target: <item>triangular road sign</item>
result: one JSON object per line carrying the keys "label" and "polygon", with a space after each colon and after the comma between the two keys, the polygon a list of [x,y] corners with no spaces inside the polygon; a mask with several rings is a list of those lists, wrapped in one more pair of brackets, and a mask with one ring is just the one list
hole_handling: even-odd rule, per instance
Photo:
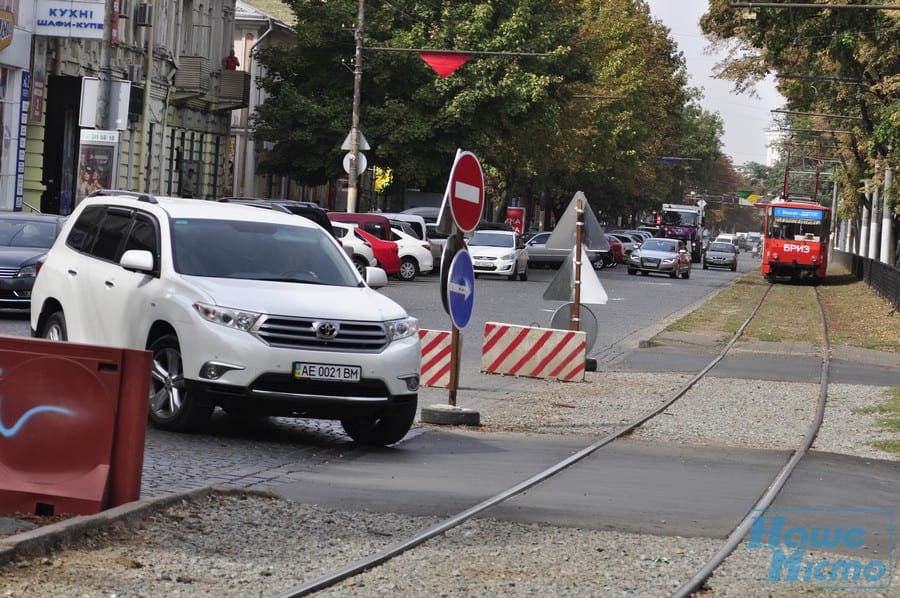
{"label": "triangular road sign", "polygon": [[[548,286],[543,295],[543,300],[574,301],[575,250],[573,249],[561,265],[556,275]],[[590,265],[584,266],[584,258],[581,271],[581,286],[579,302],[585,304],[604,304],[608,303],[608,297],[594,270]],[[582,256],[586,255],[583,247]]]}
{"label": "triangular road sign", "polygon": [[[363,131],[358,131],[358,151],[367,151],[371,149],[369,145],[362,132]],[[341,146],[341,149],[347,151],[351,150],[351,133],[348,134]]]}
{"label": "triangular road sign", "polygon": [[569,249],[575,247],[577,220],[577,205],[579,198],[582,202],[584,226],[582,232],[582,243],[590,249],[610,251],[609,243],[605,236],[605,232],[593,212],[583,192],[579,191],[575,194],[546,242],[546,247],[556,249]]}

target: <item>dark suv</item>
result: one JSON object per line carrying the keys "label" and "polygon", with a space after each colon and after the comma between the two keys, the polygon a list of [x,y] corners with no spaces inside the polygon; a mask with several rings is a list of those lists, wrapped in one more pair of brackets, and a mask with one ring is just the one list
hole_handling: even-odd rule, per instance
{"label": "dark suv", "polygon": [[271,209],[302,216],[311,220],[336,237],[326,211],[315,203],[295,200],[278,199],[232,197],[218,198],[218,202],[237,203]]}

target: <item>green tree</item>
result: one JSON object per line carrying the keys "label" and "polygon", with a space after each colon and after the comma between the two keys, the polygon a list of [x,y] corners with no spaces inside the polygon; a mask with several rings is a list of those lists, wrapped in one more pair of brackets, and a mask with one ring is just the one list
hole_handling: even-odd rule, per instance
{"label": "green tree", "polygon": [[[842,184],[845,211],[855,212],[866,199],[859,192],[859,179],[878,177],[876,164],[886,161],[896,165],[900,156],[900,145],[890,141],[900,138],[900,120],[896,117],[900,91],[900,21],[893,12],[877,9],[881,5],[893,4],[882,0],[870,0],[866,9],[786,8],[757,8],[752,11],[734,10],[727,0],[711,0],[709,10],[700,22],[704,32],[717,44],[732,49],[729,58],[720,65],[719,76],[733,80],[739,90],[748,90],[769,72],[780,73],[778,88],[787,99],[789,110],[812,114],[804,123],[809,130],[803,137],[837,143],[829,155],[841,165],[835,176]],[[817,131],[848,131],[822,135]]]}
{"label": "green tree", "polygon": [[[683,58],[662,23],[653,20],[644,0],[464,0],[440,3],[422,0],[370,1],[366,4],[360,126],[372,147],[367,162],[392,167],[398,190],[411,183],[422,189],[442,191],[457,147],[473,151],[481,160],[497,214],[509,197],[523,197],[531,214],[537,205],[567,204],[575,190],[584,190],[596,211],[612,216],[632,216],[677,192],[683,179],[659,163],[660,157],[686,151],[702,159],[708,170],[719,159],[718,142],[722,127],[718,117],[699,109],[697,92],[688,89]],[[357,0],[292,0],[289,4],[296,17],[297,43],[268,49],[258,56],[269,72],[260,84],[267,97],[254,122],[257,138],[273,144],[258,166],[260,171],[289,176],[312,186],[343,175],[340,145],[350,128],[353,87],[352,57],[356,46],[347,25],[356,22]],[[448,78],[440,78],[416,54],[387,48],[480,51]]]}
{"label": "green tree", "polygon": [[[380,164],[391,165],[398,180],[417,182],[422,187],[435,187],[446,175],[458,146],[473,151],[485,162],[510,162],[505,141],[520,131],[554,121],[564,78],[578,77],[567,43],[578,22],[574,2],[543,0],[490,2],[370,2],[366,8],[364,43],[367,48],[415,48],[491,52],[544,53],[548,56],[477,55],[450,77],[441,79],[414,53],[364,50],[360,126],[373,148],[372,157]],[[350,127],[353,75],[342,61],[354,55],[354,39],[342,26],[356,21],[356,0],[321,2],[294,0],[290,4],[297,17],[297,45],[267,50],[259,56],[269,71],[261,86],[270,96],[255,122],[257,137],[274,142],[276,147],[260,164],[261,171],[292,175],[299,181],[312,185],[340,174],[340,144]]]}

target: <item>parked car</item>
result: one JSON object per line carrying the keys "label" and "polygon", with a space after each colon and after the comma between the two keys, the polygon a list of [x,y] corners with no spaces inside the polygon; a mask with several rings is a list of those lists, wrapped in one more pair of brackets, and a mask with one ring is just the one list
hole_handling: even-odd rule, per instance
{"label": "parked car", "polygon": [[385,212],[380,215],[387,217],[392,224],[396,221],[403,222],[411,227],[415,237],[422,241],[428,241],[426,221],[422,216],[413,214],[401,213],[393,213]]}
{"label": "parked car", "polygon": [[365,276],[366,268],[379,266],[373,250],[369,242],[354,234],[354,230],[358,227],[347,223],[333,222],[332,226],[335,234],[342,244],[345,250],[349,250],[350,257],[361,276]]}
{"label": "parked car", "polygon": [[[443,251],[448,239],[449,235],[438,231],[436,224],[427,222],[426,227],[429,245],[431,245],[432,253],[436,264],[440,264]],[[434,269],[438,270],[439,268]]]}
{"label": "parked car", "polygon": [[606,235],[615,264],[625,263],[626,255],[623,243],[614,235],[610,234]]}
{"label": "parked car", "polygon": [[720,242],[712,242],[703,254],[702,263],[703,269],[708,269],[714,267],[728,268],[732,271],[736,271],[737,267],[738,250],[730,243]]}
{"label": "parked car", "polygon": [[505,275],[510,280],[527,280],[527,272],[529,261],[529,255],[525,245],[515,231],[495,230],[476,230],[468,240],[467,245],[472,261],[475,275],[482,274]]}
{"label": "parked car", "polygon": [[5,309],[28,310],[39,259],[52,246],[67,218],[63,216],[37,213],[15,212],[2,212],[0,216],[0,308]]}
{"label": "parked car", "polygon": [[334,235],[334,231],[326,210],[315,203],[311,202],[283,199],[232,197],[222,197],[216,201],[227,203],[238,203],[277,210],[305,217],[311,220],[323,228],[330,233]]}
{"label": "parked car", "polygon": [[608,230],[607,232],[615,234],[624,234],[633,237],[640,242],[647,239],[654,237],[654,233],[649,229],[642,228],[638,229],[618,229]]}
{"label": "parked car", "polygon": [[381,214],[372,213],[327,212],[328,218],[333,222],[344,222],[356,225],[366,232],[376,237],[385,241],[391,241],[391,225],[389,220]]}
{"label": "parked car", "polygon": [[631,234],[622,232],[607,233],[620,241],[625,256],[628,256],[643,243],[646,239],[651,238],[635,234]]}
{"label": "parked car", "polygon": [[424,219],[426,223],[436,223],[440,213],[440,207],[434,206],[418,206],[416,207],[412,207],[404,210],[400,213],[420,216]]}
{"label": "parked car", "polygon": [[369,243],[372,249],[380,267],[390,276],[395,276],[399,274],[401,263],[399,255],[399,248],[396,242],[379,238],[356,226],[353,232],[356,236]]}
{"label": "parked car", "polygon": [[183,432],[203,425],[217,406],[232,414],[338,419],[353,441],[381,446],[399,441],[410,428],[416,413],[421,359],[417,320],[391,299],[373,289],[388,282],[383,270],[369,267],[363,280],[335,239],[314,223],[270,209],[109,190],[93,194],[78,205],[40,267],[31,300],[31,334],[51,340],[150,350],[153,361],[149,401],[149,420],[158,428]]}
{"label": "parked car", "polygon": [[397,228],[392,228],[392,240],[397,244],[401,263],[397,276],[402,280],[408,281],[414,280],[417,275],[430,273],[434,266],[434,261],[429,244]]}
{"label": "parked car", "polygon": [[[235,203],[279,211],[304,217],[313,221],[342,242],[335,232],[331,221],[328,217],[326,211],[316,203],[281,199],[269,199],[234,197],[224,197],[217,200],[226,203]],[[350,248],[345,248],[345,252],[352,258],[354,254]],[[364,277],[364,270],[360,271]]]}
{"label": "parked car", "polygon": [[[550,248],[546,247],[546,243],[553,231],[543,231],[534,234],[525,243],[528,253],[528,260],[530,265],[540,267],[549,267],[558,268],[570,254],[573,248],[562,249],[560,248]],[[604,251],[588,249],[585,257],[596,270],[603,266],[603,257]]]}
{"label": "parked car", "polygon": [[633,275],[639,272],[643,275],[653,273],[666,274],[673,278],[679,277],[686,279],[690,278],[692,263],[691,255],[683,246],[683,242],[676,239],[660,238],[651,238],[644,242],[639,249],[633,251],[627,262],[627,273]]}

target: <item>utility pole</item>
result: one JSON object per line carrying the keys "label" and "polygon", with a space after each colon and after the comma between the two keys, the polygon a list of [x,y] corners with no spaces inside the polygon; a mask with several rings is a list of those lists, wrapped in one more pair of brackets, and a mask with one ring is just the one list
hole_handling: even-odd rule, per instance
{"label": "utility pole", "polygon": [[113,15],[116,4],[113,0],[109,0],[104,7],[105,11],[102,36],[100,44],[100,65],[99,88],[99,96],[96,108],[96,115],[95,120],[96,128],[103,130],[109,129],[110,104],[111,50],[113,23]]}
{"label": "utility pole", "polygon": [[355,43],[354,78],[354,84],[350,138],[348,177],[347,212],[356,212],[357,206],[359,179],[359,166],[358,162],[359,152],[359,128],[360,92],[362,73],[362,58],[365,0],[358,0],[358,11],[357,24],[354,31]]}

